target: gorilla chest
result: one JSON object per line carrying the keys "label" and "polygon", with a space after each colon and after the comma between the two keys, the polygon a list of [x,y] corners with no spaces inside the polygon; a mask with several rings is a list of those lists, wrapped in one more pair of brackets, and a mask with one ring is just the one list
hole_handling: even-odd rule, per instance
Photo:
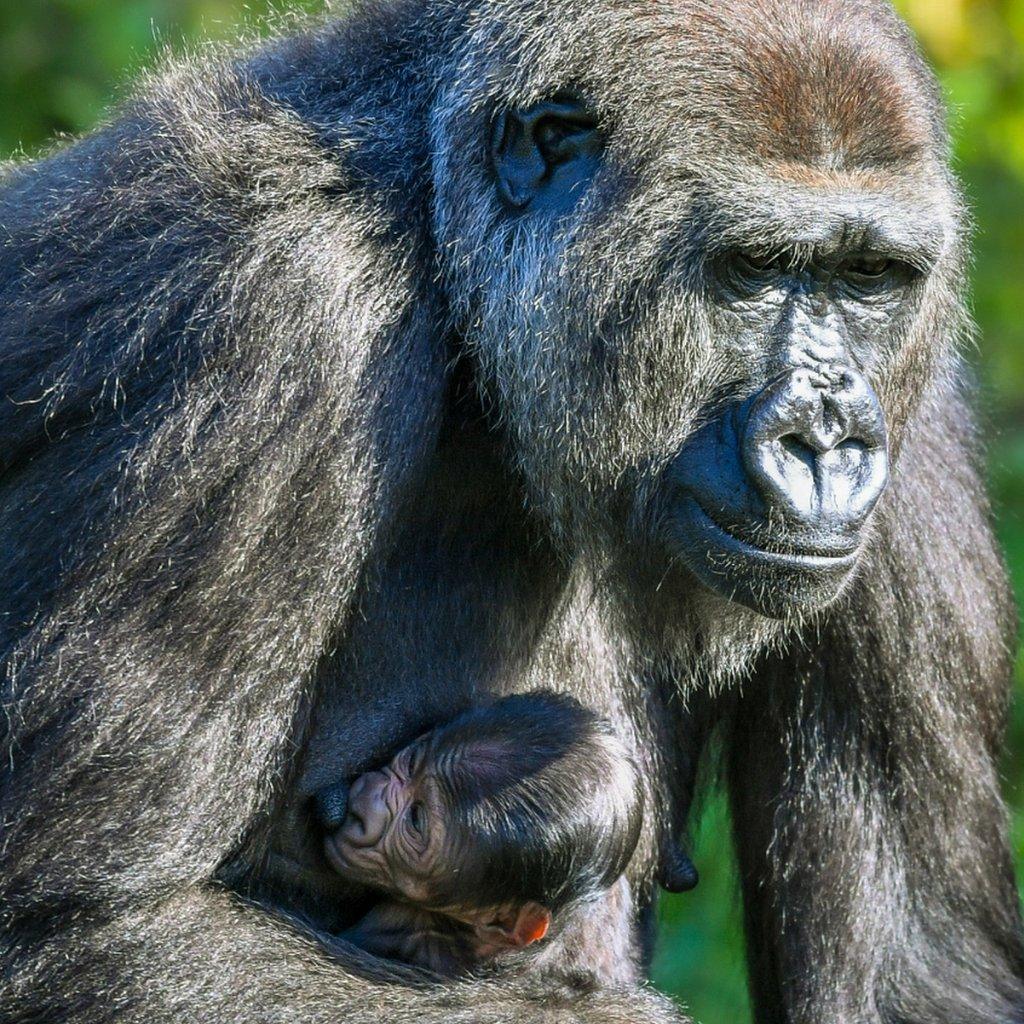
{"label": "gorilla chest", "polygon": [[310,724],[302,789],[312,791],[332,777],[353,775],[384,761],[400,746],[469,706],[491,696],[541,688],[570,691],[605,714],[618,718],[623,708],[616,684],[616,666],[603,656],[599,626],[577,608],[562,570],[511,523],[492,520],[488,528],[410,529],[366,592],[346,640],[324,672],[322,694]]}
{"label": "gorilla chest", "polygon": [[[522,503],[467,470],[454,475],[475,485],[469,497],[454,484],[417,497],[401,525],[392,547],[364,583],[358,606],[334,653],[322,666],[317,699],[307,719],[299,769],[272,828],[270,844],[287,861],[305,866],[303,887],[321,892],[317,905],[348,906],[354,896],[327,873],[321,849],[323,840],[310,811],[315,793],[386,763],[395,752],[417,736],[489,697],[544,688],[572,693],[642,744],[642,761],[649,770],[668,761],[654,698],[628,697],[618,656],[589,591],[559,562],[522,515]],[[648,800],[656,800],[653,772],[645,780]],[[650,863],[650,843],[643,843],[641,862]]]}

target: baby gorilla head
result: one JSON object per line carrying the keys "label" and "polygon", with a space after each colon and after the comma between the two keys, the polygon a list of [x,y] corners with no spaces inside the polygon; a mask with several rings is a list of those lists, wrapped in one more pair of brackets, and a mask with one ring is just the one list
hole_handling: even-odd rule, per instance
{"label": "baby gorilla head", "polygon": [[636,767],[610,724],[568,697],[546,692],[512,696],[464,714],[403,748],[385,768],[363,774],[351,785],[345,819],[326,839],[327,858],[342,875],[412,904],[444,914],[484,932],[495,946],[523,947],[545,935],[553,915],[604,892],[623,873],[637,845],[644,809]]}

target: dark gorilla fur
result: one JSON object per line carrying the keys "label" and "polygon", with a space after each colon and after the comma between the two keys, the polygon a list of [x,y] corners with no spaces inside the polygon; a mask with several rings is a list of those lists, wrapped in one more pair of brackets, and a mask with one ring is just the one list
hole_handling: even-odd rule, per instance
{"label": "dark gorilla fur", "polygon": [[[723,745],[739,851],[758,1021],[976,1023],[1024,1019],[1021,930],[997,771],[1016,621],[991,530],[960,380],[962,221],[937,91],[906,32],[882,1],[822,0],[390,0],[257,49],[182,61],[153,76],[106,128],[42,161],[7,167],[0,193],[0,640],[5,664],[0,767],[0,1021],[11,1023],[676,1021],[675,1010],[637,983],[635,910],[649,905],[658,844],[682,832],[703,747],[716,736]],[[707,253],[724,240],[755,242],[763,209],[800,210],[823,173],[842,167],[880,195],[928,203],[945,227],[932,272],[869,371],[889,421],[892,472],[859,573],[830,609],[771,621],[706,590],[661,553],[662,472],[715,401],[759,386],[771,368],[730,346],[730,325],[700,284]],[[612,718],[642,757],[652,814],[624,895],[579,925],[529,977],[433,986],[360,959],[328,934],[344,924],[346,895],[319,860],[308,797],[340,774],[353,775],[480,696],[545,686],[573,692]],[[587,99],[606,127],[608,144],[594,184],[557,230],[507,216],[495,190],[485,142],[495,109],[528,105],[566,87]],[[597,967],[600,985],[575,983],[579,966]]]}

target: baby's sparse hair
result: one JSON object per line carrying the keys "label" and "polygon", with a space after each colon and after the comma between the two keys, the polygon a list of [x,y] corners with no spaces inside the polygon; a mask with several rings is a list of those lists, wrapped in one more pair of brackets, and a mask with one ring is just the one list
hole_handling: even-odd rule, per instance
{"label": "baby's sparse hair", "polygon": [[635,761],[609,723],[568,696],[544,691],[507,697],[487,706],[470,710],[432,732],[427,739],[430,756],[443,766],[439,779],[459,855],[451,873],[438,883],[430,901],[436,906],[501,905],[511,900],[537,902],[553,914],[600,895],[622,875],[638,844],[643,818],[643,794]]}

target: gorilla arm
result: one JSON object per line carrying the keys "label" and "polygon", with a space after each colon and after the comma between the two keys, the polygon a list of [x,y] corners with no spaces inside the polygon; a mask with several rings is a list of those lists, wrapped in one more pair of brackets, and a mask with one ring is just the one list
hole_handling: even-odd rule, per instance
{"label": "gorilla arm", "polygon": [[769,665],[745,689],[732,732],[729,768],[735,828],[741,863],[757,1020],[814,1024],[822,1020],[976,1024],[1024,1019],[1024,955],[997,768],[1011,669],[1015,617],[970,448],[970,415],[956,397],[940,396],[926,407],[903,451],[870,566],[807,649]]}
{"label": "gorilla arm", "polygon": [[4,799],[20,810],[7,835],[4,882],[15,891],[77,885],[83,901],[109,905],[126,884],[150,892],[210,873],[268,793],[317,661],[339,627],[368,553],[381,540],[394,503],[434,437],[444,388],[441,353],[405,255],[368,243],[366,223],[343,199],[323,200],[340,173],[304,130],[240,77],[213,77],[206,84],[220,102],[189,110],[197,96],[159,88],[115,127],[44,163],[13,172],[1,197],[3,224],[2,391],[19,403],[0,494],[10,535],[2,553],[21,622],[6,608],[12,693]]}
{"label": "gorilla arm", "polygon": [[567,1024],[590,1020],[604,1024],[680,1024],[681,1019],[665,1000],[652,992],[604,990],[542,974],[514,982],[480,981],[429,985],[415,972],[381,964],[340,943],[329,951],[269,914],[215,888],[199,887],[96,928],[73,924],[49,940],[47,953],[14,974],[0,997],[4,1022],[61,1021],[139,1024],[192,1021],[216,1024],[295,1024],[378,1024],[382,1021],[458,1024],[503,1024],[508,1021]]}

